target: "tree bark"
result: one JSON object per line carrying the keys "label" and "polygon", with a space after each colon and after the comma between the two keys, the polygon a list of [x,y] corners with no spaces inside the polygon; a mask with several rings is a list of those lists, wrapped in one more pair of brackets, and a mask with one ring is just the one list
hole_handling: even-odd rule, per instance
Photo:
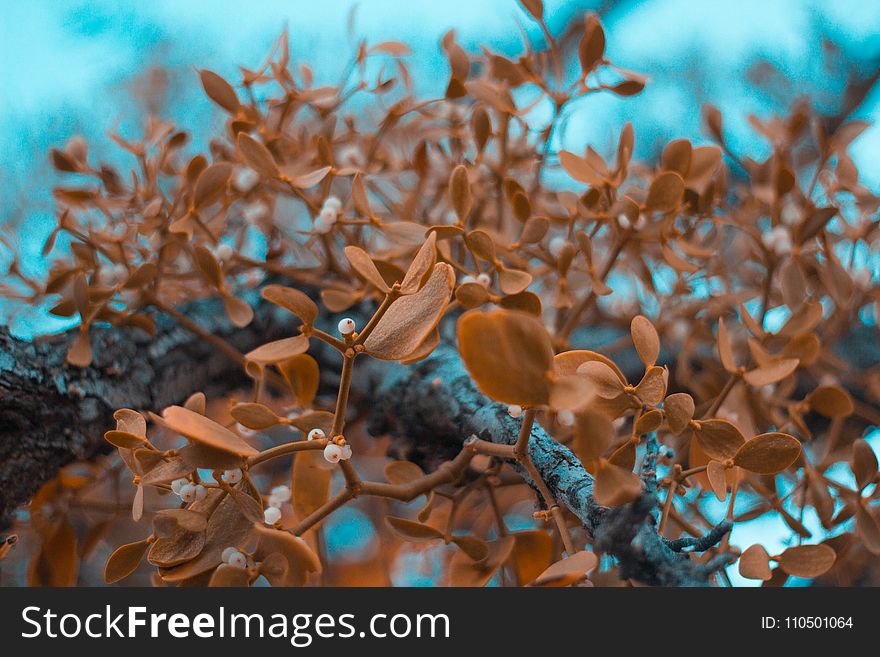
{"label": "tree bark", "polygon": [[[14,339],[5,327],[0,327],[0,524],[19,505],[25,502],[62,467],[75,459],[91,457],[106,444],[101,436],[115,426],[113,411],[122,407],[157,411],[201,389],[209,395],[221,394],[246,380],[242,367],[201,338],[180,327],[173,319],[158,313],[156,337],[128,327],[94,328],[90,331],[94,357],[91,367],[80,369],[66,364],[66,353],[79,330],[30,342]],[[243,330],[231,326],[219,300],[207,299],[191,303],[181,311],[243,352],[290,332],[290,320],[279,316],[269,303],[256,304],[254,321]]]}

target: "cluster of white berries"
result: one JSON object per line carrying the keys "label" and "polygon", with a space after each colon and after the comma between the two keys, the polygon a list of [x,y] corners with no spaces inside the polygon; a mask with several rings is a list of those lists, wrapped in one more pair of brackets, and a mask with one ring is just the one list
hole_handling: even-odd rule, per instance
{"label": "cluster of white berries", "polygon": [[777,226],[768,232],[763,234],[761,239],[765,247],[769,250],[778,254],[784,254],[789,252],[793,246],[790,232],[787,227]]}
{"label": "cluster of white berries", "polygon": [[352,455],[352,450],[349,444],[340,445],[331,442],[324,448],[323,455],[326,460],[331,463],[337,463],[342,460],[349,460]]}
{"label": "cluster of white berries", "polygon": [[325,199],[318,216],[314,222],[314,227],[315,231],[321,234],[325,234],[330,232],[338,219],[339,212],[342,207],[341,201],[336,196],[330,196]]}
{"label": "cluster of white berries", "polygon": [[290,488],[285,485],[280,485],[275,487],[271,490],[268,502],[270,507],[280,508],[291,499],[292,494]]}
{"label": "cluster of white berries", "polygon": [[247,557],[240,551],[233,547],[227,547],[222,551],[221,559],[224,564],[243,569],[247,567]]}
{"label": "cluster of white berries", "polygon": [[478,283],[483,286],[488,288],[491,283],[491,277],[488,273],[482,272],[475,277],[468,275],[463,276],[460,281],[461,284],[470,283]]}
{"label": "cluster of white berries", "polygon": [[356,328],[356,324],[353,319],[349,318],[344,318],[338,322],[338,330],[341,335],[346,336],[353,334]]}
{"label": "cluster of white berries", "polygon": [[275,525],[282,517],[281,507],[291,499],[291,491],[289,487],[284,485],[280,485],[272,488],[268,501],[268,506],[264,511],[264,522],[269,525]]}
{"label": "cluster of white berries", "polygon": [[221,477],[223,481],[231,485],[237,484],[242,480],[243,476],[242,470],[237,468],[230,470],[226,470],[222,473]]}
{"label": "cluster of white berries", "polygon": [[194,484],[184,478],[173,481],[171,485],[172,491],[180,497],[182,501],[188,504],[194,502],[204,500],[207,494],[207,489],[201,484]]}
{"label": "cluster of white berries", "polygon": [[645,216],[639,215],[635,222],[632,222],[626,214],[621,213],[618,217],[618,223],[622,229],[627,229],[631,228],[637,231],[642,230],[646,224]]}

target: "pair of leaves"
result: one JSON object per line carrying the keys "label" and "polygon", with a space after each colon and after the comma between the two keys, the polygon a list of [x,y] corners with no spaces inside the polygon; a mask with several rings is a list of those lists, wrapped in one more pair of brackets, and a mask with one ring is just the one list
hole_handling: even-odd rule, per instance
{"label": "pair of leaves", "polygon": [[742,576],[751,579],[769,580],[774,576],[769,564],[772,559],[777,561],[780,568],[789,575],[806,578],[814,578],[820,576],[826,572],[833,566],[836,559],[836,552],[826,544],[808,545],[802,545],[788,548],[777,557],[771,558],[765,549],[759,544],[754,544],[743,552],[740,558],[739,571]]}
{"label": "pair of leaves", "polygon": [[693,434],[703,451],[711,458],[721,462],[731,460],[734,465],[757,474],[772,475],[787,469],[797,461],[802,451],[800,442],[791,435],[779,432],[771,432],[758,435],[747,441],[736,426],[724,419],[711,419],[694,422]]}
{"label": "pair of leaves", "polygon": [[500,309],[488,312],[473,310],[466,313],[459,319],[457,328],[460,353],[466,367],[480,390],[491,398],[504,403],[533,407],[548,405],[559,410],[579,408],[589,401],[591,392],[584,380],[577,376],[561,375],[555,371],[553,346],[547,330],[538,318],[525,312]]}
{"label": "pair of leaves", "polygon": [[181,451],[181,456],[190,464],[198,467],[225,468],[237,467],[243,459],[256,455],[258,451],[249,445],[236,434],[219,424],[200,414],[180,406],[171,406],[163,411],[162,422],[170,429],[182,435],[190,441],[190,445]]}

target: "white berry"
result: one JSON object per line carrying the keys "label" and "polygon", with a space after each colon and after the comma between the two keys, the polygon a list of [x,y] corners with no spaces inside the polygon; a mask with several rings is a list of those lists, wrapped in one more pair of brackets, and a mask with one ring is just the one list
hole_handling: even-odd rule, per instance
{"label": "white berry", "polygon": [[222,562],[231,566],[241,568],[243,569],[247,567],[247,558],[242,552],[231,546],[224,549],[221,556]]}
{"label": "white berry", "polygon": [[342,453],[341,460],[349,460],[352,455],[352,449],[350,445],[346,444],[341,447]]}
{"label": "white berry", "polygon": [[476,281],[481,285],[488,288],[491,283],[491,277],[486,273],[481,273],[476,277]]}
{"label": "white berry", "polygon": [[271,492],[271,496],[279,499],[285,502],[290,500],[291,496],[291,491],[289,487],[285,485],[281,485],[273,488]]}
{"label": "white berry", "polygon": [[354,321],[350,318],[343,318],[338,325],[338,330],[341,335],[345,336],[350,335],[355,331],[356,325]]}
{"label": "white berry", "polygon": [[327,234],[332,230],[336,222],[335,213],[325,214],[323,210],[320,215],[314,220],[314,227],[315,231],[320,234]]}
{"label": "white berry", "polygon": [[196,487],[193,485],[188,483],[180,487],[178,494],[182,500],[186,503],[190,503],[196,500]]}
{"label": "white berry", "polygon": [[233,184],[238,191],[247,192],[251,190],[259,181],[260,177],[256,171],[246,167],[242,167],[237,171],[233,181]]}
{"label": "white berry", "polygon": [[522,407],[516,404],[508,405],[508,414],[513,418],[518,418],[522,415],[523,411]]}
{"label": "white berry", "polygon": [[236,550],[233,554],[230,554],[227,564],[233,567],[244,569],[247,567],[247,560],[244,554]]}
{"label": "white berry", "polygon": [[323,452],[324,457],[327,461],[331,463],[335,463],[339,462],[342,458],[343,452],[342,448],[334,443],[331,443],[326,446]]}
{"label": "white berry", "polygon": [[572,410],[562,410],[557,413],[557,420],[561,426],[569,427],[574,425],[575,421],[575,416]]}
{"label": "white berry", "polygon": [[459,283],[462,284],[473,283],[477,282],[476,278],[470,275],[465,275],[460,278]]}
{"label": "white berry", "polygon": [[281,518],[282,514],[279,508],[273,507],[269,507],[264,510],[264,519],[265,523],[269,525],[273,525],[277,523]]}
{"label": "white berry", "polygon": [[342,208],[342,204],[341,200],[337,197],[333,196],[329,196],[324,200],[323,204],[323,208],[327,208],[333,210],[337,212]]}
{"label": "white berry", "polygon": [[309,441],[313,440],[322,439],[326,437],[324,431],[318,428],[314,428],[309,432],[307,437]]}
{"label": "white berry", "polygon": [[186,478],[177,479],[171,482],[171,487],[172,491],[179,496],[181,494],[181,490],[184,485],[188,484],[188,480]]}
{"label": "white berry", "polygon": [[222,243],[217,246],[215,251],[216,255],[219,259],[224,261],[229,260],[232,256],[234,252],[233,248],[229,244]]}
{"label": "white berry", "polygon": [[201,484],[195,485],[195,501],[201,501],[205,499],[207,495],[207,489]]}
{"label": "white berry", "polygon": [[243,476],[242,470],[237,468],[230,470],[225,470],[222,476],[223,481],[229,484],[235,484],[241,481]]}

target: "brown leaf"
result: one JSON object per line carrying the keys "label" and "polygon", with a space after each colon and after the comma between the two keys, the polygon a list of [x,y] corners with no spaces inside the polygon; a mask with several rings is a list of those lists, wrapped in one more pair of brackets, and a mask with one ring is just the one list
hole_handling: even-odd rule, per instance
{"label": "brown leaf", "polygon": [[482,561],[489,555],[489,546],[484,540],[471,536],[454,536],[450,538],[450,542],[456,545],[466,554],[475,561]]}
{"label": "brown leaf", "polygon": [[489,555],[481,561],[474,561],[463,552],[456,552],[451,559],[449,567],[449,582],[452,586],[475,587],[481,587],[486,585],[501,565],[511,556],[515,543],[515,539],[509,535],[489,543]]}
{"label": "brown leaf", "polygon": [[310,408],[313,404],[318,388],[320,376],[319,366],[315,358],[308,354],[298,354],[292,358],[281,361],[276,365],[290,388],[299,406],[303,408]]}
{"label": "brown leaf", "polygon": [[574,435],[571,447],[590,472],[596,471],[595,464],[610,446],[615,434],[613,425],[609,419],[602,414],[590,412],[576,414]]}
{"label": "brown leaf", "polygon": [[599,565],[599,559],[594,553],[582,550],[553,564],[544,571],[532,582],[531,586],[567,586],[583,579]]}
{"label": "brown leaf", "polygon": [[309,338],[305,335],[299,335],[294,337],[282,339],[265,344],[249,352],[245,356],[246,359],[263,365],[272,364],[287,360],[299,354],[306,352],[309,346]]}
{"label": "brown leaf", "polygon": [[738,368],[731,340],[727,331],[723,318],[719,317],[718,324],[718,332],[717,343],[719,356],[722,364],[727,371],[731,373],[737,372]]}
{"label": "brown leaf", "polygon": [[775,358],[757,368],[747,372],[743,376],[744,380],[749,384],[755,387],[761,387],[779,382],[787,377],[796,370],[799,364],[799,360],[795,359],[781,358]]}
{"label": "brown leaf", "polygon": [[772,576],[772,572],[769,565],[770,556],[764,548],[759,544],[754,544],[745,550],[740,557],[739,566],[739,571],[742,576],[749,579],[770,580]]}
{"label": "brown leaf", "polygon": [[244,132],[239,132],[237,140],[237,147],[244,159],[252,169],[263,176],[270,178],[275,178],[279,176],[279,171],[278,166],[271,152],[263,144]]}
{"label": "brown leaf", "polygon": [[307,325],[313,324],[318,314],[318,308],[312,299],[298,289],[273,284],[265,287],[261,290],[262,297],[274,304],[284,308],[298,317]]}
{"label": "brown leaf", "polygon": [[635,394],[645,405],[652,406],[659,405],[663,399],[666,393],[666,383],[667,371],[665,367],[655,366],[648,368],[643,377],[635,389]]}
{"label": "brown leaf", "polygon": [[464,223],[469,215],[472,203],[470,184],[468,180],[468,173],[465,165],[458,165],[453,170],[450,176],[449,185],[449,192],[453,207],[460,222]]}
{"label": "brown leaf", "polygon": [[199,70],[201,82],[208,96],[223,109],[232,114],[236,113],[240,107],[240,103],[232,86],[219,75],[207,69]]}
{"label": "brown leaf", "polygon": [[639,315],[631,321],[631,333],[634,345],[641,361],[647,367],[653,366],[656,362],[660,352],[660,341],[656,330],[651,322],[645,316]]}
{"label": "brown leaf", "polygon": [[145,539],[140,541],[120,546],[110,555],[105,566],[104,575],[104,579],[105,583],[110,584],[115,583],[131,575],[138,567],[151,543],[151,539]]}
{"label": "brown leaf", "polygon": [[362,249],[356,246],[350,245],[345,247],[344,252],[352,267],[369,283],[384,293],[388,292],[389,288],[370,256]]}
{"label": "brown leaf", "polygon": [[734,457],[746,442],[739,429],[727,420],[717,419],[699,420],[699,427],[693,432],[700,446],[709,457],[720,461],[724,461]]}
{"label": "brown leaf", "polygon": [[506,295],[513,295],[521,293],[529,286],[532,281],[532,276],[527,272],[519,270],[505,268],[500,270],[499,277],[499,282],[502,292]]}
{"label": "brown leaf", "polygon": [[689,423],[693,418],[695,410],[695,405],[692,397],[686,393],[674,393],[666,398],[663,408],[666,415],[669,428],[675,435],[682,433],[687,427]]}
{"label": "brown leaf", "polygon": [[133,449],[145,446],[146,442],[144,437],[133,434],[124,431],[112,430],[104,433],[104,439],[111,444],[118,448],[129,449]]}
{"label": "brown leaf", "polygon": [[578,53],[582,76],[585,76],[596,68],[603,58],[605,49],[605,35],[601,24],[595,14],[587,14],[584,33],[579,44]]}
{"label": "brown leaf", "polygon": [[726,474],[727,470],[721,462],[713,460],[708,463],[706,473],[710,484],[714,493],[719,501],[724,501],[727,496],[727,485]]}
{"label": "brown leaf", "polygon": [[592,383],[596,390],[596,394],[605,399],[613,399],[620,395],[624,390],[625,385],[621,381],[617,374],[610,366],[603,362],[598,360],[588,360],[577,367],[577,374],[585,377]]}
{"label": "brown leaf", "polygon": [[400,298],[393,302],[363,343],[368,353],[375,358],[385,360],[399,360],[410,355],[436,327],[450,298],[455,279],[452,267],[444,263],[437,263],[428,281],[417,293]]}
{"label": "brown leaf", "polygon": [[826,386],[820,386],[815,389],[807,396],[806,400],[812,410],[826,417],[833,418],[843,418],[851,415],[854,411],[854,404],[848,392],[837,386],[830,385]]}
{"label": "brown leaf", "polygon": [[440,539],[444,537],[444,533],[432,527],[427,525],[402,518],[389,516],[385,518],[387,526],[396,534],[407,541],[414,541],[418,542],[427,540]]}
{"label": "brown leaf", "polygon": [[670,171],[666,171],[657,175],[650,185],[645,203],[645,208],[650,211],[669,212],[677,208],[681,202],[684,191],[684,182],[680,174]]}
{"label": "brown leaf", "polygon": [[801,453],[801,444],[796,438],[784,433],[772,432],[759,435],[746,442],[733,457],[735,465],[755,473],[771,475],[785,470],[796,462]]}
{"label": "brown leaf", "polygon": [[860,438],[855,440],[852,446],[852,451],[850,463],[852,471],[856,479],[860,491],[870,484],[876,479],[878,472],[878,460],[876,455],[870,445],[864,439]]}
{"label": "brown leaf", "polygon": [[815,578],[827,572],[834,564],[836,557],[835,551],[827,545],[823,544],[815,545],[801,545],[788,548],[778,557],[779,567],[792,576],[807,578]]}
{"label": "brown leaf", "polygon": [[401,284],[401,292],[404,294],[411,294],[417,292],[420,288],[425,277],[434,266],[436,261],[436,232],[431,232],[425,242],[419,250],[411,263]]}
{"label": "brown leaf", "polygon": [[458,319],[458,341],[462,360],[478,387],[483,393],[500,402],[525,406],[536,406],[545,405],[549,402],[550,390],[548,375],[552,368],[553,350],[550,337],[540,320],[531,315],[517,311],[497,310],[486,312],[472,309]]}
{"label": "brown leaf", "polygon": [[271,554],[280,553],[288,560],[288,570],[286,580],[286,586],[302,586],[305,582],[309,573],[320,573],[322,569],[320,558],[309,546],[306,541],[285,531],[279,530],[261,525],[255,525],[259,543],[254,557],[260,559]]}
{"label": "brown leaf", "polygon": [[325,467],[326,463],[320,451],[305,451],[298,453],[295,457],[292,476],[292,503],[296,519],[301,520],[307,517],[328,501],[332,471]]}
{"label": "brown leaf", "polygon": [[277,415],[264,405],[259,403],[241,403],[235,405],[231,410],[231,414],[236,421],[248,428],[258,430],[263,430],[276,425],[280,422]]}
{"label": "brown leaf", "polygon": [[248,326],[253,319],[254,314],[253,310],[247,302],[234,296],[228,294],[223,296],[224,309],[232,324],[238,328],[242,328]]}
{"label": "brown leaf", "polygon": [[179,406],[172,406],[165,409],[162,416],[166,425],[172,430],[191,440],[211,448],[245,458],[256,455],[257,451],[238,436],[221,425],[199,414]]}
{"label": "brown leaf", "polygon": [[540,530],[519,531],[511,534],[515,540],[514,555],[518,580],[521,584],[532,582],[550,566],[555,556],[555,549],[552,536],[546,531]]}

